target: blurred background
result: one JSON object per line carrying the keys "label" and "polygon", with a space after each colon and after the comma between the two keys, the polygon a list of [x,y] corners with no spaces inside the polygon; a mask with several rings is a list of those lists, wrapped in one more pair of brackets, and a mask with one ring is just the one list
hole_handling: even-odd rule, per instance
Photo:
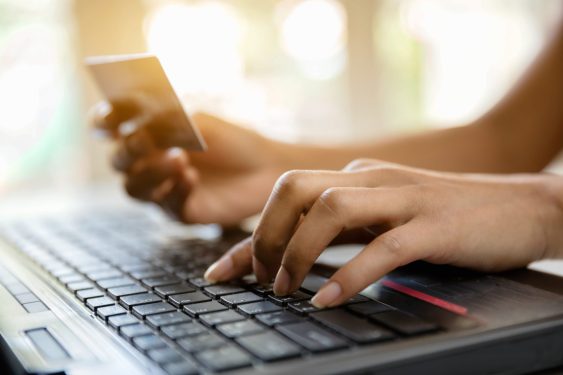
{"label": "blurred background", "polygon": [[461,125],[482,114],[506,92],[542,47],[561,11],[563,3],[559,0],[221,0],[0,0],[0,192],[20,191],[24,189],[77,187],[94,183],[104,183],[119,178],[109,170],[108,157],[111,146],[92,137],[89,128],[87,110],[101,98],[83,63],[84,56],[151,51],[159,56],[174,86],[190,110],[206,110],[253,128],[269,136],[293,142],[334,143],[381,137],[431,128]]}

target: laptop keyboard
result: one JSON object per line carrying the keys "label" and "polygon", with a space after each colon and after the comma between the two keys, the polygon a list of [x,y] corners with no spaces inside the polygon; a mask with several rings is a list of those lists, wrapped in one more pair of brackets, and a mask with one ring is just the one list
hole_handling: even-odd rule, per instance
{"label": "laptop keyboard", "polygon": [[436,331],[438,326],[381,302],[359,295],[352,298],[342,307],[320,310],[311,304],[310,299],[316,290],[305,287],[291,295],[282,297],[273,295],[271,287],[256,284],[251,277],[232,284],[211,285],[202,278],[203,272],[230,244],[217,239],[187,239],[175,234],[172,239],[159,237],[160,229],[154,221],[141,215],[97,213],[61,221],[40,220],[7,226],[3,231],[5,238],[53,276],[104,324],[169,374],[185,374],[226,371],[332,351],[344,350],[361,345],[372,345]]}

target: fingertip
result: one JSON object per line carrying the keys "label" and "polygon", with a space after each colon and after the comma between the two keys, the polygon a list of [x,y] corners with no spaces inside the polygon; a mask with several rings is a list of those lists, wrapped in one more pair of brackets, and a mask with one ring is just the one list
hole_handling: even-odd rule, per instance
{"label": "fingertip", "polygon": [[231,255],[226,254],[210,266],[205,272],[204,277],[208,282],[215,283],[227,280],[234,271],[234,265]]}

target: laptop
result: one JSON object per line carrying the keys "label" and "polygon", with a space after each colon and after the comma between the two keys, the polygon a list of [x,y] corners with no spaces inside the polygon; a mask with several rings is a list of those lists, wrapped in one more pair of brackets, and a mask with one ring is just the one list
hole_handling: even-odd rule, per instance
{"label": "laptop", "polygon": [[287,297],[276,297],[269,285],[258,285],[251,276],[229,284],[210,285],[201,277],[206,267],[232,244],[248,234],[236,231],[225,233],[215,226],[186,226],[172,223],[151,207],[124,207],[96,205],[96,209],[86,209],[3,221],[0,225],[0,342],[5,364],[13,374],[195,374],[223,373],[244,374],[327,374],[350,373],[405,374],[512,374],[538,371],[563,365],[563,282],[560,278],[528,270],[497,274],[481,274],[450,267],[416,263],[395,271],[336,308],[319,310],[309,300],[334,269],[319,264],[310,273],[299,291]]}

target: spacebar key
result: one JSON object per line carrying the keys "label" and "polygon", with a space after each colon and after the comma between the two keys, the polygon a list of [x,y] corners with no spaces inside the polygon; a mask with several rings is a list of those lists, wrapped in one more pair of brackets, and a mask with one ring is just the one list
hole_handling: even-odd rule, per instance
{"label": "spacebar key", "polygon": [[371,323],[366,320],[359,318],[344,310],[335,309],[317,312],[310,315],[311,318],[356,342],[360,344],[365,344],[384,340],[392,338],[394,335],[390,332]]}

